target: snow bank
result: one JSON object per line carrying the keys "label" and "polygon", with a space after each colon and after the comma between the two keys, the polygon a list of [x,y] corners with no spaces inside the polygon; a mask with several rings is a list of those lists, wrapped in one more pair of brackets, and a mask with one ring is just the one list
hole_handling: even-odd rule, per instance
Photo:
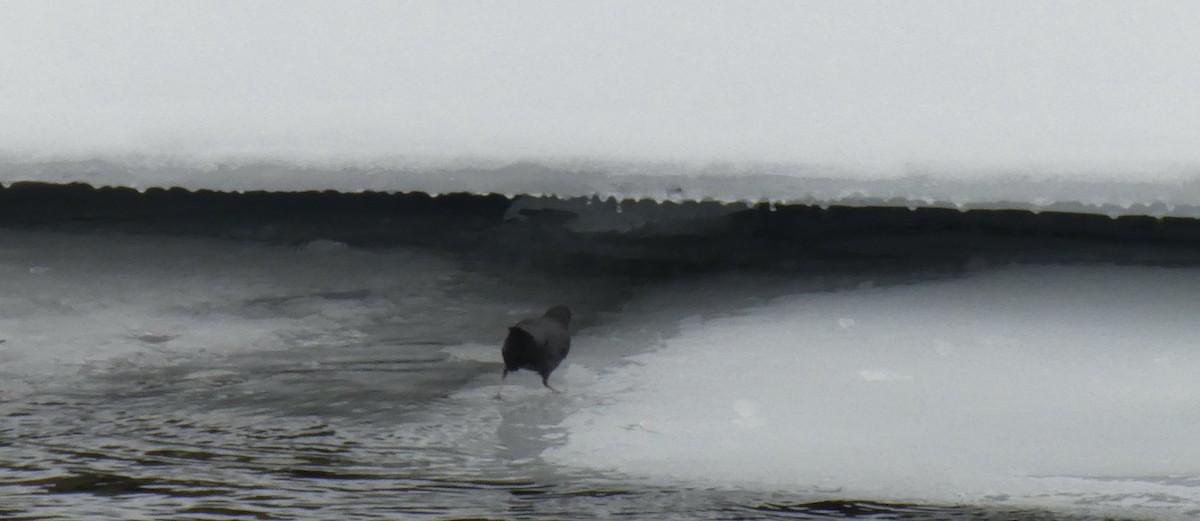
{"label": "snow bank", "polygon": [[[1200,507],[1200,487],[1186,477],[1200,474],[1200,452],[1194,436],[1200,426],[1200,352],[1195,348],[1194,310],[1200,302],[1200,279],[1193,270],[1087,267],[1014,267],[946,281],[786,297],[730,317],[688,321],[657,351],[631,357],[628,364],[576,391],[596,398],[566,419],[568,442],[544,454],[551,461],[569,466],[604,469],[661,481],[826,492],[842,496],[912,500],[1029,503],[1045,506],[1145,508],[1136,512],[1174,516]],[[703,299],[702,291],[686,298]]]}

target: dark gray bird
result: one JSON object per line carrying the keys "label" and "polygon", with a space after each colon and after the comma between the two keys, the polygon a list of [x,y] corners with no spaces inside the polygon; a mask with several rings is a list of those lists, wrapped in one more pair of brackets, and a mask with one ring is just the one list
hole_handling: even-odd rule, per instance
{"label": "dark gray bird", "polygon": [[[543,385],[553,391],[559,392],[548,383],[548,377],[568,354],[571,340],[569,330],[571,312],[568,307],[560,305],[551,308],[541,317],[523,319],[510,328],[502,349],[502,354],[505,365],[501,381],[501,392],[508,373],[523,369],[535,371],[541,376]],[[500,398],[499,390],[496,398]]]}

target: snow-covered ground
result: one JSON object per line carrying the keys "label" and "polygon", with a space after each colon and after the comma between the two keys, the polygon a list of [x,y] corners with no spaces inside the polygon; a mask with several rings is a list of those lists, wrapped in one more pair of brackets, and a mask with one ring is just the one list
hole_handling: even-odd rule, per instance
{"label": "snow-covered ground", "polygon": [[[1112,509],[1124,515],[1182,518],[1200,511],[1200,446],[1194,436],[1200,429],[1200,352],[1197,348],[1194,311],[1200,303],[1200,278],[1195,270],[1115,267],[1013,266],[973,273],[962,278],[788,296],[740,310],[734,315],[683,320],[678,335],[661,340],[661,345],[600,376],[584,371],[579,381],[596,402],[571,413],[564,421],[567,443],[547,451],[546,458],[562,465],[613,470],[657,482],[826,492],[836,496]],[[699,289],[675,298],[696,302],[714,293]]]}

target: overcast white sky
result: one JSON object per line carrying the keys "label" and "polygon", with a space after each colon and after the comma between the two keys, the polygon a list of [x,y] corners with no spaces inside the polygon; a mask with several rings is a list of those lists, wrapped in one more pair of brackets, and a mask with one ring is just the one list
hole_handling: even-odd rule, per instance
{"label": "overcast white sky", "polygon": [[149,1],[35,1],[0,2],[0,153],[57,157],[138,153],[178,156],[367,157],[400,155],[590,158],[640,160],[815,162],[854,166],[929,165],[1014,168],[1046,164],[1076,170],[1200,166],[1200,3],[1189,1],[736,1],[532,1],[508,2],[419,1]]}

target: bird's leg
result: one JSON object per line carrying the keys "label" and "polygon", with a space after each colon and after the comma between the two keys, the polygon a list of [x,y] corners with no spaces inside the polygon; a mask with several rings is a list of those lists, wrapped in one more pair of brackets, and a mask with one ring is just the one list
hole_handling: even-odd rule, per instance
{"label": "bird's leg", "polygon": [[554,392],[554,393],[561,394],[561,392],[553,387],[548,383],[548,375],[546,375],[542,377],[542,381],[544,386]]}
{"label": "bird's leg", "polygon": [[508,372],[507,367],[503,372],[499,388],[494,398],[497,400],[502,400],[502,393],[504,385]]}

